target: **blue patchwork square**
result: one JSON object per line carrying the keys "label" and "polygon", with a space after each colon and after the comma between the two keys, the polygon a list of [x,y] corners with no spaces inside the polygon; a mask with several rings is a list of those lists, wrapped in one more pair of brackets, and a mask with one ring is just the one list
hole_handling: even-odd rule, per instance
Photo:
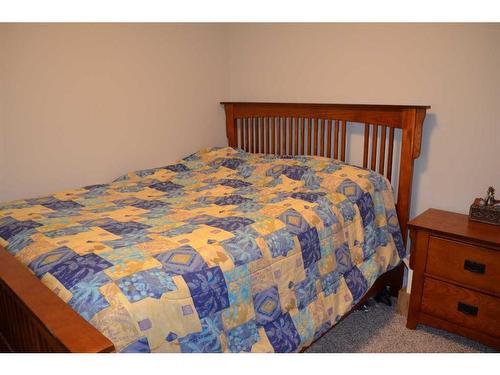
{"label": "blue patchwork square", "polygon": [[186,165],[179,163],[178,164],[174,164],[166,166],[163,168],[174,172],[185,172],[189,171],[189,169]]}
{"label": "blue patchwork square", "polygon": [[354,208],[354,205],[350,200],[346,199],[338,204],[339,207],[342,215],[344,219],[344,221],[348,222],[353,220],[356,215],[356,212]]}
{"label": "blue patchwork square", "polygon": [[195,307],[200,318],[204,318],[217,312],[229,307],[229,301],[227,287],[223,274],[220,268],[218,266],[196,272],[186,273],[182,276],[188,286]]}
{"label": "blue patchwork square", "polygon": [[51,238],[55,238],[65,236],[70,236],[89,231],[89,228],[83,225],[76,225],[78,226],[73,226],[65,227],[55,230],[44,232],[44,236]]}
{"label": "blue patchwork square", "polygon": [[304,264],[304,268],[309,268],[310,265],[318,261],[321,257],[321,251],[319,238],[317,230],[314,227],[304,232],[299,234],[298,237],[302,251],[302,256]]}
{"label": "blue patchwork square", "polygon": [[102,243],[114,249],[118,249],[124,247],[128,247],[132,244],[137,245],[142,243],[151,241],[151,238],[147,237],[147,232],[143,232],[139,231],[139,232],[126,233],[119,235],[122,237],[118,239],[110,241],[103,241]]}
{"label": "blue patchwork square", "polygon": [[340,276],[338,272],[337,271],[333,271],[325,275],[321,280],[321,284],[324,295],[327,296],[336,292],[338,288],[340,283],[339,282]]}
{"label": "blue patchwork square", "polygon": [[353,181],[349,179],[345,179],[338,187],[336,190],[337,192],[342,194],[348,198],[352,203],[356,203],[360,198],[363,192],[363,191],[358,184],[357,184]]}
{"label": "blue patchwork square", "polygon": [[55,211],[61,210],[72,209],[78,209],[83,207],[85,207],[80,204],[76,202],[70,200],[68,201],[63,201],[53,198],[49,198],[44,202],[40,204]]}
{"label": "blue patchwork square", "polygon": [[31,229],[27,229],[22,231],[15,235],[10,237],[7,248],[10,253],[14,255],[28,246],[34,242],[30,237],[37,232],[36,228]]}
{"label": "blue patchwork square", "polygon": [[319,199],[326,195],[326,193],[322,192],[297,192],[291,194],[291,198],[298,199],[312,203],[316,202]]}
{"label": "blue patchwork square", "polygon": [[292,166],[285,166],[282,171],[282,174],[293,180],[295,180],[300,181],[305,173],[309,170],[309,167],[305,166],[296,166],[290,165]]}
{"label": "blue patchwork square", "polygon": [[179,342],[182,352],[193,353],[211,353],[222,352],[222,348],[220,340],[220,334],[222,330],[218,316],[214,319],[210,318],[205,318],[201,319],[201,325],[202,329],[201,332],[192,333],[184,337],[179,338]]}
{"label": "blue patchwork square", "polygon": [[300,344],[301,340],[298,332],[289,313],[287,313],[280,316],[272,322],[267,323],[264,327],[267,336],[276,353],[288,353],[296,351]]}
{"label": "blue patchwork square", "polygon": [[347,243],[345,243],[335,250],[336,265],[337,264],[336,268],[336,272],[342,275],[349,271],[353,266],[350,250]]}
{"label": "blue patchwork square", "polygon": [[148,297],[158,299],[165,293],[171,291],[175,291],[177,288],[170,275],[166,274],[163,270],[157,269],[151,269],[149,270],[141,271],[125,277],[117,281],[118,286],[130,302],[136,302]]}
{"label": "blue patchwork square", "polygon": [[348,287],[353,297],[354,303],[357,303],[361,299],[368,289],[367,281],[360,270],[355,266],[351,270],[351,271],[344,275],[345,280]]}
{"label": "blue patchwork square", "polygon": [[89,321],[93,318],[95,314],[109,306],[108,302],[99,291],[99,288],[104,285],[111,282],[110,278],[102,272],[100,273],[91,275],[85,279],[81,280],[71,289],[72,297],[68,303],[76,311],[84,318]]}
{"label": "blue patchwork square", "polygon": [[201,270],[208,267],[202,257],[190,246],[187,245],[153,256],[162,263],[164,270],[168,273],[181,275],[188,272],[200,271]]}
{"label": "blue patchwork square", "polygon": [[178,184],[173,183],[169,181],[165,182],[156,182],[148,186],[151,188],[164,192],[169,192],[174,190],[178,190],[183,188],[183,186]]}
{"label": "blue patchwork square", "polygon": [[236,169],[245,162],[241,159],[235,158],[227,158],[223,160],[220,165],[227,168],[235,170]]}
{"label": "blue patchwork square", "polygon": [[240,234],[230,239],[222,241],[221,244],[226,251],[230,254],[233,261],[236,266],[244,265],[261,258],[262,257],[262,253],[254,238]]}
{"label": "blue patchwork square", "polygon": [[296,284],[295,285],[295,292],[297,300],[297,305],[299,310],[306,308],[312,301],[316,300],[317,296],[316,289],[316,283],[314,278],[306,278],[306,279]]}
{"label": "blue patchwork square", "polygon": [[378,230],[372,223],[365,227],[364,234],[364,241],[362,245],[364,259],[371,257],[376,251],[379,246]]}
{"label": "blue patchwork square", "polygon": [[133,342],[124,348],[119,352],[123,353],[151,353],[151,349],[150,349],[147,337],[143,337],[138,340]]}
{"label": "blue patchwork square", "polygon": [[105,223],[99,225],[99,227],[111,233],[119,236],[124,235],[130,234],[134,234],[138,232],[142,232],[151,226],[136,222],[121,222],[109,220]]}
{"label": "blue patchwork square", "polygon": [[131,206],[143,209],[148,210],[159,208],[163,208],[169,205],[165,202],[158,200],[137,200],[137,201],[131,204]]}
{"label": "blue patchwork square", "polygon": [[9,241],[11,237],[41,226],[42,224],[29,220],[25,221],[19,221],[11,217],[6,217],[0,220],[0,237],[7,241]]}
{"label": "blue patchwork square", "polygon": [[241,180],[235,179],[223,179],[219,181],[218,182],[218,183],[224,186],[227,186],[235,188],[240,188],[250,186],[251,184],[247,182]]}
{"label": "blue patchwork square", "polygon": [[97,255],[91,253],[83,256],[75,256],[64,261],[54,266],[50,272],[55,277],[68,289],[70,289],[83,279],[88,278],[112,266],[112,264]]}
{"label": "blue patchwork square", "polygon": [[259,335],[257,327],[255,321],[251,320],[239,326],[229,330],[227,333],[229,348],[231,352],[250,352],[254,344],[259,341]]}
{"label": "blue patchwork square", "polygon": [[214,203],[221,206],[228,205],[238,205],[245,202],[251,201],[251,199],[243,197],[239,195],[228,195],[230,196],[225,196],[217,198]]}
{"label": "blue patchwork square", "polygon": [[309,225],[300,213],[294,209],[288,209],[279,216],[278,215],[278,219],[285,223],[289,232],[293,234],[297,235],[306,231],[311,228]]}
{"label": "blue patchwork square", "polygon": [[336,215],[333,211],[330,205],[320,205],[322,206],[314,207],[314,209],[315,213],[319,216],[323,223],[325,227],[326,228],[330,227],[334,224],[338,223],[338,220]]}
{"label": "blue patchwork square", "polygon": [[231,232],[241,229],[250,224],[254,223],[254,220],[248,218],[233,216],[229,217],[225,217],[212,219],[205,222],[206,225],[222,229],[226,231]]}
{"label": "blue patchwork square", "polygon": [[286,256],[289,251],[293,250],[295,245],[293,237],[289,232],[283,229],[277,231],[265,236],[264,239],[271,252],[273,258],[280,256]]}
{"label": "blue patchwork square", "polygon": [[255,312],[255,319],[258,324],[263,325],[276,319],[281,315],[281,308],[280,304],[279,293],[277,287],[272,287],[265,290],[254,295],[253,299],[253,303]]}
{"label": "blue patchwork square", "polygon": [[371,196],[368,192],[364,192],[361,196],[356,203],[359,209],[361,217],[363,222],[363,226],[365,227],[375,222],[375,217],[374,204]]}
{"label": "blue patchwork square", "polygon": [[37,277],[42,277],[46,272],[50,272],[54,267],[78,255],[70,249],[66,247],[61,247],[41,255],[34,260],[29,264],[30,269],[34,272]]}

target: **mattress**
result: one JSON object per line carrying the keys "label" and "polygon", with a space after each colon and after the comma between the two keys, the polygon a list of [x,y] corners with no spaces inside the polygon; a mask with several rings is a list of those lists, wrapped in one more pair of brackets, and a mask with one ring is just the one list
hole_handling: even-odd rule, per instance
{"label": "mattress", "polygon": [[406,255],[398,222],[390,183],[380,174],[331,159],[319,157],[282,158],[248,153],[234,148],[213,148],[199,151],[171,165],[129,173],[108,184],[92,185],[43,197],[0,204],[0,244],[33,272],[43,283],[113,342],[117,351],[126,352],[295,352],[308,345],[333,325],[359,301],[379,276],[397,265]]}

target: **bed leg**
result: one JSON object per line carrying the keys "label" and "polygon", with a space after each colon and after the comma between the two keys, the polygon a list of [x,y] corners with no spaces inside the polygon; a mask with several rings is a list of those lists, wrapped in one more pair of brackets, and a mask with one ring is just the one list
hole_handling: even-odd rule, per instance
{"label": "bed leg", "polygon": [[388,291],[389,295],[393,297],[397,297],[399,292],[402,287],[403,283],[404,271],[405,267],[403,262],[401,262],[401,263],[392,270],[391,269],[391,274],[388,280],[387,287],[388,285]]}

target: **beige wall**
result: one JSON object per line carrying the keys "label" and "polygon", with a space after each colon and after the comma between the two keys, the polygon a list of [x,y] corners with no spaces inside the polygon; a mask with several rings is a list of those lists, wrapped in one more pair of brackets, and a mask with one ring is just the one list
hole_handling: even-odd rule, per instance
{"label": "beige wall", "polygon": [[2,24],[0,31],[0,201],[35,196],[63,189],[108,181],[131,170],[160,166],[189,154],[202,147],[225,144],[224,115],[218,102],[227,97],[229,85],[226,40],[227,31],[222,25],[143,25],[139,24],[131,25],[10,25]]}
{"label": "beige wall", "polygon": [[225,144],[224,115],[218,103],[221,99],[285,101],[431,104],[432,109],[426,120],[422,155],[416,164],[413,214],[432,206],[465,212],[472,199],[492,184],[500,190],[499,126],[500,112],[500,25],[485,25],[273,24],[137,25],[0,25],[0,201],[43,194],[57,190],[108,181],[127,171],[165,164],[205,146]]}
{"label": "beige wall", "polygon": [[241,24],[231,26],[231,75],[230,82],[231,100],[402,104],[430,104],[432,108],[426,120],[422,153],[416,164],[412,213],[416,214],[432,206],[466,213],[473,198],[483,194],[489,185],[494,185],[500,190],[500,24],[480,25],[378,24],[270,24]]}

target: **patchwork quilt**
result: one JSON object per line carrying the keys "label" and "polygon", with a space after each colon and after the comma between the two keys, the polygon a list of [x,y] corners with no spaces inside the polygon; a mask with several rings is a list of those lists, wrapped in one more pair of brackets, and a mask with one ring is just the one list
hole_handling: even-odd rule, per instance
{"label": "patchwork quilt", "polygon": [[200,151],[174,164],[130,173],[108,184],[95,185],[38,198],[0,204],[0,244],[31,270],[49,288],[113,342],[118,352],[294,352],[309,344],[336,323],[365,293],[381,274],[397,265],[406,256],[389,182],[378,173],[322,157],[281,158],[248,153],[234,148],[213,148]]}

